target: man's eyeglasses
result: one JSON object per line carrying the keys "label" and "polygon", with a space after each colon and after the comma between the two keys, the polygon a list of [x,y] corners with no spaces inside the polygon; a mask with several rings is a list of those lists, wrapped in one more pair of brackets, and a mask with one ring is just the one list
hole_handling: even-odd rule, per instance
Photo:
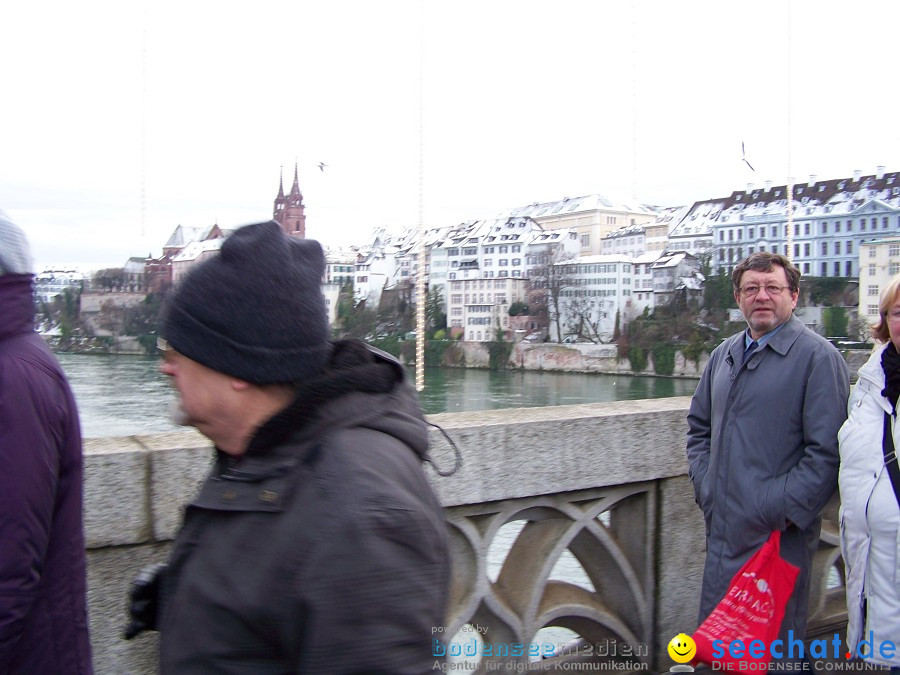
{"label": "man's eyeglasses", "polygon": [[740,288],[740,292],[742,296],[747,298],[754,297],[759,293],[761,289],[764,289],[767,295],[772,296],[778,296],[785,290],[786,286],[777,285],[771,284],[773,285],[767,285],[763,287],[756,285],[748,285]]}

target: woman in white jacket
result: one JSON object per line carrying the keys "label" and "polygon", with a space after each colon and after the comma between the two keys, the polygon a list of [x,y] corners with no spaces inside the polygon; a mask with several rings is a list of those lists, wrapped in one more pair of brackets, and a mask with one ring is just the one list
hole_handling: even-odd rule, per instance
{"label": "woman in white jacket", "polygon": [[892,668],[891,673],[900,673],[900,524],[900,499],[894,490],[900,491],[900,479],[896,488],[892,484],[890,461],[897,467],[896,453],[890,454],[900,443],[897,408],[900,391],[900,274],[882,292],[879,304],[879,321],[872,334],[879,342],[868,361],[859,371],[859,380],[851,392],[848,418],[839,433],[841,463],[839,477],[841,503],[840,524],[842,552],[846,569],[846,591],[848,606],[847,640],[851,651],[862,656],[867,662]]}

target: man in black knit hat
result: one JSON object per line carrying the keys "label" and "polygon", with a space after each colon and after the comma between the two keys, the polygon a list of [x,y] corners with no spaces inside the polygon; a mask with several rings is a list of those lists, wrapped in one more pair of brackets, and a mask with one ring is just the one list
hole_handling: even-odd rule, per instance
{"label": "man in black knit hat", "polygon": [[397,361],[354,340],[331,343],[321,287],[325,259],[317,241],[289,238],[274,221],[239,228],[222,246],[221,254],[192,270],[170,298],[165,314],[162,372],[171,377],[179,395],[182,420],[215,442],[215,465],[187,512],[167,566],[139,579],[132,595],[132,622],[126,637],[155,626],[159,628],[161,673],[420,673],[432,670],[431,627],[443,625],[449,573],[443,513],[420,467],[428,447],[427,427],[413,391]]}

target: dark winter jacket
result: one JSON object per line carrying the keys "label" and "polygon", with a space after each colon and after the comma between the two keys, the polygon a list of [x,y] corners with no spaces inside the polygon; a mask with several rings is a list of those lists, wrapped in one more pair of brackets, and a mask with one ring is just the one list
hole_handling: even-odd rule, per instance
{"label": "dark winter jacket", "polygon": [[818,545],[822,509],[837,488],[838,455],[837,433],[846,416],[849,383],[846,362],[835,348],[793,317],[742,365],[744,332],[725,340],[712,354],[693,397],[688,417],[687,459],[697,501],[704,514],[707,531],[707,551],[699,616],[703,620],[723,597],[734,575],[774,530],[781,530],[781,556],[801,569],[780,630],[782,635],[793,629],[795,636],[805,634],[812,557]]}
{"label": "dark winter jacket", "polygon": [[82,516],[83,462],[80,428],[74,399],[59,364],[33,329],[33,300],[30,275],[0,275],[0,674],[83,674],[92,672],[87,622],[85,575],[85,547]]}
{"label": "dark winter jacket", "polygon": [[431,647],[432,629],[443,625],[448,586],[449,566],[444,517],[421,466],[428,442],[427,429],[414,394],[397,362],[356,342],[338,342],[326,374],[302,386],[294,403],[259,429],[244,456],[238,459],[219,453],[214,469],[188,509],[163,581],[160,659],[163,674],[382,673],[430,673],[435,660]]}

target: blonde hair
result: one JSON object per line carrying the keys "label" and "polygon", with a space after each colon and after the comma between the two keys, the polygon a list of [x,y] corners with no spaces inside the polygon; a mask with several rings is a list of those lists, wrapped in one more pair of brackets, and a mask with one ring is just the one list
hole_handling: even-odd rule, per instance
{"label": "blonde hair", "polygon": [[900,295],[900,274],[894,276],[888,284],[882,291],[879,303],[879,320],[875,325],[871,326],[872,336],[880,342],[886,342],[890,340],[890,335],[888,327],[887,314],[890,306],[894,304]]}

